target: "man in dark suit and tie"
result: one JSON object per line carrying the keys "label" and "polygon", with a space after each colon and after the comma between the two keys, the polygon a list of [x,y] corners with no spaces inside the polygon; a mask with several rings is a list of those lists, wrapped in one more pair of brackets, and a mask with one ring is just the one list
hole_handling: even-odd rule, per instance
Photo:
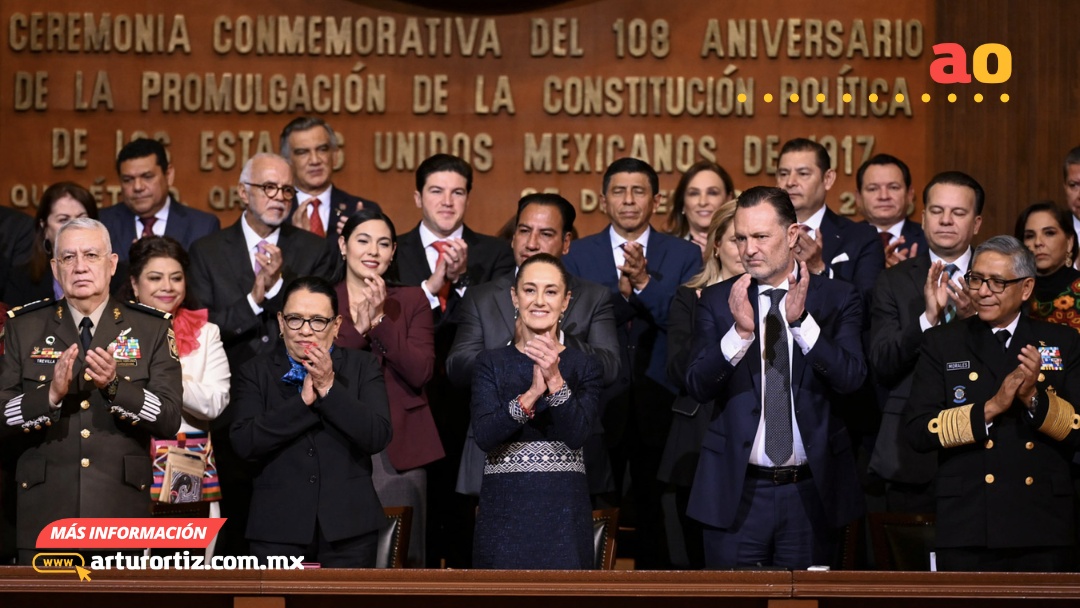
{"label": "man in dark suit and tie", "polygon": [[[191,249],[190,289],[199,301],[209,309],[209,320],[218,325],[230,365],[235,370],[251,358],[276,351],[281,334],[276,317],[281,310],[283,286],[299,276],[313,275],[328,278],[333,271],[335,261],[322,238],[294,227],[287,222],[290,202],[295,198],[290,167],[282,157],[261,152],[248,160],[240,176],[237,192],[244,208],[242,216],[231,226],[196,242]],[[250,489],[243,463],[232,453],[228,433],[233,411],[227,409],[214,423],[214,444],[223,496],[222,515],[229,518],[219,537],[218,549],[224,554],[243,554],[247,551],[244,538]]]}
{"label": "man in dark suit and tie", "polygon": [[505,241],[475,232],[463,223],[472,184],[472,168],[465,160],[446,154],[437,154],[423,161],[416,171],[416,188],[414,200],[422,215],[422,220],[415,228],[399,237],[396,264],[402,284],[422,287],[433,309],[437,332],[445,320],[452,317],[453,311],[469,286],[481,284],[513,271],[515,266],[511,249]]}
{"label": "man in dark suit and tie", "polygon": [[292,204],[290,212],[291,221],[294,226],[327,238],[330,247],[336,252],[340,229],[350,214],[359,209],[363,208],[381,211],[380,206],[373,201],[347,193],[333,184],[333,177],[340,148],[337,136],[328,123],[316,117],[303,116],[292,120],[281,132],[279,143],[281,156],[290,163],[297,195]]}
{"label": "man in dark suit and tie", "polygon": [[281,287],[298,276],[315,275],[330,279],[334,261],[321,239],[286,222],[290,202],[295,196],[289,165],[278,155],[262,153],[248,160],[240,177],[238,192],[244,211],[240,219],[231,226],[196,242],[191,249],[191,287],[199,301],[209,309],[209,320],[220,327],[223,341],[231,363],[238,364],[258,355],[270,352],[276,347],[280,334],[276,317],[281,305],[280,298]]}
{"label": "man in dark suit and tie", "polygon": [[706,433],[687,512],[705,525],[706,564],[712,568],[763,565],[797,569],[834,563],[839,529],[863,513],[863,505],[850,438],[832,405],[837,396],[859,389],[866,376],[860,337],[862,307],[856,290],[848,283],[813,275],[793,251],[804,234],[787,193],[778,188],[755,187],[741,194],[734,220],[735,236],[747,274],[704,289],[698,304],[694,344],[686,380],[688,391],[698,401],[716,400],[717,412]]}
{"label": "man in dark suit and tie", "polygon": [[885,266],[884,252],[876,230],[870,225],[854,222],[838,215],[826,206],[826,196],[837,178],[827,151],[821,144],[807,139],[799,138],[786,142],[780,152],[777,174],[777,186],[787,191],[795,208],[800,228],[799,239],[794,250],[796,257],[807,264],[810,273],[846,281],[856,286],[867,308],[876,277]]}
{"label": "man in dark suit and tie", "polygon": [[656,172],[644,161],[626,157],[612,163],[605,172],[600,206],[612,223],[600,232],[574,242],[564,261],[571,274],[607,287],[614,311],[621,353],[620,378],[604,393],[605,410],[603,416],[605,440],[609,447],[618,490],[624,485],[622,473],[629,463],[638,537],[634,566],[642,570],[667,567],[660,501],[663,489],[656,476],[671,420],[671,406],[677,391],[666,376],[667,311],[677,289],[701,269],[701,250],[695,244],[652,230],[649,222],[659,203],[659,181]]}
{"label": "man in dark suit and tie", "polygon": [[[481,351],[505,346],[514,340],[517,312],[511,300],[510,290],[514,280],[514,274],[506,274],[499,279],[469,289],[455,313],[456,332],[455,341],[447,359],[447,374],[456,385],[466,389],[471,386],[475,358]],[[620,352],[609,292],[605,287],[571,275],[569,304],[559,325],[567,343],[574,342],[575,347],[598,358],[603,367],[605,385],[612,385],[619,375]],[[558,194],[534,193],[519,200],[515,231],[511,244],[517,266],[536,253],[547,253],[561,259],[569,250],[576,212],[572,204]],[[592,495],[614,489],[608,457],[603,447],[602,425],[598,417],[594,429],[594,436],[585,446],[586,469]],[[483,452],[476,446],[467,442],[458,481],[458,492],[479,495],[484,463]]]}
{"label": "man in dark suit and tie", "polygon": [[911,398],[905,414],[905,436],[916,450],[938,455],[935,551],[939,571],[1066,572],[1076,570],[1074,495],[1069,468],[1080,441],[1073,404],[1080,400],[1080,335],[1070,327],[1031,319],[1022,311],[1035,286],[1036,265],[1032,253],[1013,236],[994,236],[976,248],[966,281],[978,314],[928,331],[915,372]]}
{"label": "man in dark suit and tie", "polygon": [[[873,288],[878,275],[885,267],[885,253],[876,229],[868,224],[854,222],[835,213],[826,206],[826,197],[836,178],[827,150],[819,143],[803,138],[786,141],[780,152],[777,174],[777,186],[787,191],[795,208],[800,228],[799,239],[794,250],[796,257],[805,263],[811,273],[845,281],[854,285],[859,292],[863,307],[862,315],[864,338],[868,336],[870,306]],[[863,470],[873,446],[874,438],[880,425],[877,389],[869,379],[857,393],[843,400],[839,410],[852,437]],[[864,340],[864,351],[870,346]]]}
{"label": "man in dark suit and tie", "polygon": [[913,375],[929,328],[975,314],[975,308],[962,280],[971,263],[971,244],[980,227],[984,193],[980,184],[965,173],[947,171],[932,178],[924,190],[924,228],[929,247],[880,274],[873,296],[870,346],[866,356],[875,380],[887,393],[882,410],[882,420],[870,461],[869,470],[886,482],[886,507],[890,512],[927,513],[935,510],[934,478],[937,470],[937,454],[915,452],[902,435],[902,417],[912,391]]}
{"label": "man in dark suit and tie", "polygon": [[472,186],[472,167],[463,159],[447,154],[437,154],[421,162],[416,171],[414,200],[422,215],[421,222],[412,230],[399,236],[394,263],[400,280],[404,285],[421,286],[431,307],[435,326],[436,375],[428,385],[430,405],[447,457],[428,465],[429,485],[428,561],[431,566],[439,566],[440,557],[451,567],[471,567],[471,526],[474,503],[455,493],[456,478],[469,420],[469,394],[454,387],[446,374],[446,358],[454,341],[455,329],[455,311],[467,289],[514,272],[514,256],[505,241],[475,232],[463,223]]}
{"label": "man in dark suit and tie", "polygon": [[220,221],[215,215],[185,206],[172,199],[169,192],[174,180],[174,167],[170,163],[163,145],[155,139],[139,138],[125,145],[118,154],[116,165],[124,197],[123,204],[101,209],[100,220],[107,228],[120,261],[126,262],[131,243],[143,236],[153,235],[173,237],[188,250],[196,240],[220,230]]}
{"label": "man in dark suit and tie", "polygon": [[876,229],[885,251],[886,267],[891,267],[904,260],[915,256],[926,249],[927,245],[922,227],[906,218],[913,208],[915,195],[908,166],[900,159],[887,154],[877,154],[862,164],[856,174],[856,200],[865,221]]}

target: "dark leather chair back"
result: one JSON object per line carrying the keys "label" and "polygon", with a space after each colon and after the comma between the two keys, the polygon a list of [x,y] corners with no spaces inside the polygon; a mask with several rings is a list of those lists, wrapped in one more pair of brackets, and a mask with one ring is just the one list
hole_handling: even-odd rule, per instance
{"label": "dark leather chair back", "polygon": [[376,560],[376,568],[404,568],[408,558],[408,550],[411,534],[411,528],[413,511],[412,507],[405,506],[403,507],[384,507],[384,513],[386,517],[386,523],[379,533]]}

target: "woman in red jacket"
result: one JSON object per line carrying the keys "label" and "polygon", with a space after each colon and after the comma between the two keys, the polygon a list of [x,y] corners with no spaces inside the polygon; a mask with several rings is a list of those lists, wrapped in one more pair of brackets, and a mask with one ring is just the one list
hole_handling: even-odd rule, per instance
{"label": "woman in red jacket", "polygon": [[390,219],[379,211],[364,209],[352,215],[342,230],[339,245],[345,264],[344,278],[336,287],[344,320],[336,343],[343,347],[369,350],[381,361],[391,412],[393,437],[386,450],[373,456],[373,482],[383,506],[412,506],[414,515],[408,558],[411,565],[421,566],[425,563],[426,473],[422,466],[445,456],[428,403],[425,386],[433,375],[435,358],[433,321],[429,303],[421,288],[394,285],[394,271],[391,264],[396,247],[396,231]]}

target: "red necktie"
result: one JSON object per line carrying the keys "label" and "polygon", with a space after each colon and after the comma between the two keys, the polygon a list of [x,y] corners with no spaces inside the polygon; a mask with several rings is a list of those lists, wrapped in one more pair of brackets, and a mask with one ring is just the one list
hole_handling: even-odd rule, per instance
{"label": "red necktie", "polygon": [[[436,294],[440,303],[441,310],[445,311],[450,290],[450,285],[448,281],[444,281],[442,289]],[[436,241],[431,244],[438,252],[438,257],[436,263],[437,268],[438,263],[444,261],[445,255],[445,250],[449,247],[449,243],[442,241]]]}
{"label": "red necktie", "polygon": [[882,247],[886,247],[890,244],[892,237],[891,233],[884,231],[879,233],[879,237],[882,243]]}
{"label": "red necktie", "polygon": [[153,216],[145,218],[140,218],[143,228],[141,235],[143,237],[153,236],[154,234],[152,229],[157,220],[157,218]]}
{"label": "red necktie", "polygon": [[310,201],[312,211],[310,221],[310,231],[316,235],[322,237],[326,236],[325,228],[319,212],[319,206],[321,202],[319,199],[315,198]]}

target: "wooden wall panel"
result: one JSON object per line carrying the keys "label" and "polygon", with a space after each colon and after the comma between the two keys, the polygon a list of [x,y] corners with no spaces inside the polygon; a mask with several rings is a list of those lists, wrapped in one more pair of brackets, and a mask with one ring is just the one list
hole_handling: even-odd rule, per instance
{"label": "wooden wall panel", "polygon": [[[229,0],[166,4],[139,0],[103,0],[91,6],[76,0],[5,0],[0,6],[0,150],[6,171],[0,173],[0,203],[26,205],[44,185],[66,178],[103,188],[105,205],[115,202],[107,191],[118,186],[113,165],[117,130],[126,137],[136,130],[168,134],[181,200],[196,207],[212,208],[214,189],[232,189],[240,171],[215,162],[201,170],[200,132],[267,133],[272,142],[294,112],[215,112],[166,109],[160,95],[151,96],[144,109],[140,96],[142,79],[173,73],[198,80],[229,73],[261,76],[307,74],[309,85],[316,75],[386,77],[386,109],[324,115],[345,137],[344,167],[338,181],[345,189],[381,201],[403,229],[415,224],[420,214],[412,203],[412,166],[377,167],[377,133],[465,133],[473,142],[481,133],[491,136],[490,166],[478,172],[468,222],[480,230],[492,232],[510,216],[524,188],[554,188],[581,204],[585,191],[598,191],[606,158],[596,162],[596,136],[623,138],[629,156],[635,135],[642,135],[649,161],[656,155],[655,136],[685,137],[695,146],[713,146],[717,160],[732,172],[739,188],[774,183],[767,158],[761,168],[743,163],[746,138],[775,139],[774,147],[794,136],[834,137],[838,145],[842,174],[829,203],[841,209],[843,193],[854,192],[854,174],[872,137],[874,151],[888,151],[909,160],[917,177],[925,175],[929,107],[916,99],[928,86],[929,45],[935,38],[931,0],[844,0],[806,5],[779,0],[707,2],[695,0],[585,0],[508,4],[499,12],[485,13],[493,3],[480,1],[410,3],[390,0],[280,0],[273,3]],[[544,111],[544,79],[666,77],[721,81],[728,72],[736,81],[753,79],[753,114],[692,115],[629,115],[627,95],[621,113],[592,116]],[[218,53],[213,46],[216,17],[223,17],[235,28],[240,17],[388,19],[394,24],[393,45],[400,51],[410,17],[419,21],[423,53],[330,56]],[[102,16],[162,15],[166,39],[179,14],[185,17],[191,52],[109,53],[28,50],[28,27],[14,15],[44,14],[46,43],[50,12],[66,23],[72,13],[77,24],[88,11],[98,23]],[[768,105],[761,99],[766,92],[779,97],[781,76],[828,81],[826,105],[836,106],[836,80],[842,71],[869,84],[881,78],[890,99],[899,78],[906,84],[911,115],[810,116],[796,109],[783,116],[779,98]],[[872,47],[875,18],[888,25],[916,23],[923,35],[916,55],[888,58],[787,56],[789,30],[802,38],[791,46],[802,56],[811,19],[841,25],[844,51],[859,19]],[[758,57],[701,56],[709,20],[719,20],[724,48],[728,49],[728,19],[756,20]],[[532,18],[577,20],[577,57],[530,56]],[[637,18],[649,28],[664,19],[669,26],[670,53],[633,57],[629,43],[623,58],[616,55],[617,23],[626,31]],[[566,134],[568,171],[525,172],[525,137]],[[456,16],[467,32],[474,19],[492,19],[497,28],[502,56],[462,57]],[[413,112],[413,76],[447,74],[447,113],[420,114]],[[87,131],[86,167],[53,166],[51,139],[55,129]],[[487,100],[501,74],[511,82],[516,112],[479,116],[474,106],[476,76],[485,76]],[[48,73],[47,110],[16,110],[16,73]],[[108,73],[114,98],[113,109],[77,110],[75,74],[83,72],[83,103],[100,69]],[[585,198],[579,230],[589,234],[606,223]],[[575,172],[576,136],[592,136],[586,171]],[[778,58],[766,57],[765,22],[773,32],[782,25]],[[662,168],[661,189],[674,189],[681,169],[677,166]],[[427,56],[430,42],[426,19],[437,19],[436,56]],[[446,19],[452,20],[452,55],[442,54]],[[864,108],[868,88],[858,87],[851,107]],[[217,212],[229,224],[240,211],[228,205]],[[243,161],[243,146],[228,147]],[[686,160],[702,156],[696,148]]]}
{"label": "wooden wall panel", "polygon": [[[1033,201],[1047,198],[1064,203],[1062,161],[1067,151],[1080,143],[1080,42],[1072,25],[1080,21],[1080,3],[1067,0],[1024,2],[1013,0],[974,0],[962,2],[937,2],[936,17],[939,41],[959,42],[971,52],[980,44],[998,41],[1012,49],[1013,73],[1009,81],[1000,85],[935,85],[934,95],[941,98],[953,91],[959,96],[955,104],[935,104],[928,150],[933,171],[955,169],[965,171],[979,180],[988,194],[980,240],[996,234],[1012,234],[1017,213]],[[1002,91],[1011,95],[1007,105],[996,101]],[[988,98],[979,105],[972,96],[979,91]]]}

